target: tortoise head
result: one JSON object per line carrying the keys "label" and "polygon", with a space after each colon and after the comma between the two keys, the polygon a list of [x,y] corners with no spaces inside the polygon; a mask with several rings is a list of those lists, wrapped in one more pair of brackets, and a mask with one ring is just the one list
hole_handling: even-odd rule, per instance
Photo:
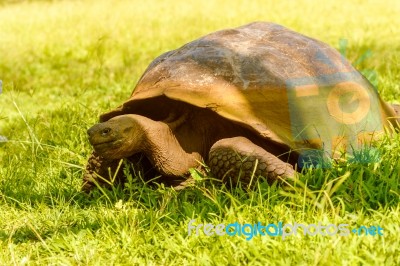
{"label": "tortoise head", "polygon": [[96,153],[107,159],[119,159],[128,157],[138,152],[142,149],[143,144],[144,132],[141,126],[136,119],[134,115],[120,115],[122,116],[117,116],[105,122],[97,124],[91,127],[87,132],[89,136],[89,140]]}

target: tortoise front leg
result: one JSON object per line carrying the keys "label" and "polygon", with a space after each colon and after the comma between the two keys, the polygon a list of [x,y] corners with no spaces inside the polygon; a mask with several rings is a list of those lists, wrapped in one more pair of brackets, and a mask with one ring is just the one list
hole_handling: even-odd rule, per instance
{"label": "tortoise front leg", "polygon": [[[121,160],[107,160],[102,157],[98,155],[93,151],[91,155],[88,160],[83,177],[83,182],[82,191],[89,193],[92,189],[96,187],[95,182],[96,182],[101,186],[107,186],[107,182],[102,179],[103,178],[110,181],[110,173],[113,177],[116,173],[117,176],[116,180],[117,179],[121,179],[123,172],[122,166],[118,170],[119,161]],[[101,176],[102,178],[98,177]]]}
{"label": "tortoise front leg", "polygon": [[256,178],[260,176],[267,177],[268,183],[272,183],[280,177],[287,178],[294,177],[295,173],[293,166],[281,160],[277,157],[258,146],[246,138],[242,137],[234,137],[232,138],[228,138],[217,141],[211,148],[209,155],[209,165],[212,173],[218,178],[227,183],[237,184],[237,182],[250,183],[252,176]]}
{"label": "tortoise front leg", "polygon": [[[107,160],[93,152],[92,153],[88,160],[83,177],[83,182],[82,191],[88,193],[97,186],[94,184],[97,183],[101,186],[107,187],[108,183],[101,178],[103,178],[110,182],[110,174],[112,178],[116,174],[116,181],[121,182],[125,178],[123,174],[123,165],[118,170],[119,161],[121,160]],[[154,168],[147,159],[140,154],[136,154],[128,158],[128,162],[134,167],[137,172],[131,173],[136,174],[141,171],[145,180],[149,180],[154,178],[158,175],[160,175]],[[176,190],[180,190],[194,183],[194,180],[189,176],[188,171],[181,172],[181,176],[177,176],[172,179],[167,176],[159,180],[172,187]]]}

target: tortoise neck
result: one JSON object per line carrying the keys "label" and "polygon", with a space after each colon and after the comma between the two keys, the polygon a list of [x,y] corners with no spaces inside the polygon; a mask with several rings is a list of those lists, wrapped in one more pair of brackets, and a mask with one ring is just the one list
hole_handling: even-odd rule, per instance
{"label": "tortoise neck", "polygon": [[188,153],[182,148],[170,127],[166,124],[162,122],[159,122],[148,119],[149,120],[146,124],[144,143],[144,149],[143,151],[146,156],[159,173],[166,176],[182,176],[187,174],[189,168],[197,167],[201,161],[201,156],[197,153]]}

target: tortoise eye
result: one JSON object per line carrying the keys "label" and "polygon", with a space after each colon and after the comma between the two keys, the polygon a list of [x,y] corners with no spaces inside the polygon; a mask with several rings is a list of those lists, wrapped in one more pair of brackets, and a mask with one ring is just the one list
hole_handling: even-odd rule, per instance
{"label": "tortoise eye", "polygon": [[101,131],[101,135],[104,136],[108,135],[111,131],[111,129],[110,128],[106,128]]}

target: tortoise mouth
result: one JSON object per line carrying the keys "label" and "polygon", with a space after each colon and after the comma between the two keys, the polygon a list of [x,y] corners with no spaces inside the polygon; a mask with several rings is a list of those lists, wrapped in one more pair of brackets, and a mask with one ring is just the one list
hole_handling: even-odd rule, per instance
{"label": "tortoise mouth", "polygon": [[96,153],[97,152],[110,149],[111,148],[118,146],[121,144],[122,140],[116,139],[118,140],[111,140],[95,143],[92,144],[94,149],[95,149]]}

